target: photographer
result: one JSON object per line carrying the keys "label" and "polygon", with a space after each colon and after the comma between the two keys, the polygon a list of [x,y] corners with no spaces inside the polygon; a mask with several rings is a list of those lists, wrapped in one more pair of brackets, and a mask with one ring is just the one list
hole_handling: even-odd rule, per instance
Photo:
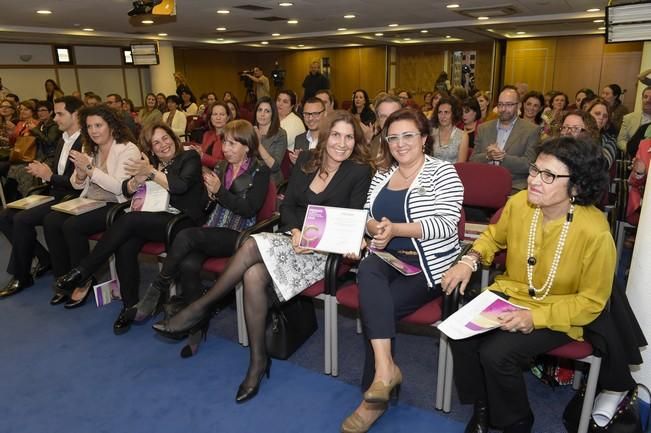
{"label": "photographer", "polygon": [[257,66],[253,68],[253,74],[246,73],[240,74],[243,76],[249,78],[253,82],[255,95],[257,100],[263,97],[270,97],[270,86],[269,79],[264,75],[262,69]]}

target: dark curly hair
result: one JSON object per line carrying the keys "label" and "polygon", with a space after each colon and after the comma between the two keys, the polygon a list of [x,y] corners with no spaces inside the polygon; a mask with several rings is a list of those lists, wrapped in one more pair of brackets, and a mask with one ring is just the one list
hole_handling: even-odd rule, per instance
{"label": "dark curly hair", "polygon": [[605,161],[600,147],[591,140],[566,136],[543,141],[537,148],[537,153],[553,156],[568,167],[570,177],[567,187],[569,196],[575,199],[575,204],[587,206],[597,204],[608,187],[609,179]]}
{"label": "dark curly hair", "polygon": [[390,125],[397,121],[404,120],[413,121],[421,135],[426,137],[424,149],[424,154],[431,155],[433,148],[433,140],[430,134],[429,122],[422,112],[409,108],[403,108],[389,115],[385,123],[381,133],[381,142],[376,165],[379,171],[386,171],[390,169],[392,165],[396,162],[390,151],[386,138]]}
{"label": "dark curly hair", "polygon": [[87,122],[87,118],[91,116],[99,116],[108,124],[112,137],[119,143],[125,143],[130,142],[135,143],[136,141],[132,133],[126,125],[117,111],[105,105],[98,105],[96,106],[86,107],[80,110],[79,115],[80,126],[84,153],[93,154],[97,153],[98,145],[91,138],[88,133]]}
{"label": "dark curly hair", "polygon": [[451,126],[455,126],[462,118],[462,111],[457,99],[453,97],[449,98],[445,97],[442,97],[433,109],[431,120],[431,126],[437,128],[440,126],[438,116],[438,111],[440,106],[445,104],[450,105],[451,109]]}

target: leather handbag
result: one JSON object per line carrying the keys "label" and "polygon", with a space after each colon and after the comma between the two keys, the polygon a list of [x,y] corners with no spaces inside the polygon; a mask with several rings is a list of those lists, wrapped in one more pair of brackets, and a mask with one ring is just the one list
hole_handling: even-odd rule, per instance
{"label": "leather handbag", "polygon": [[283,360],[287,359],[315,332],[318,327],[313,303],[311,299],[301,296],[297,296],[281,304],[274,304],[271,309],[265,335],[268,354],[272,357]]}
{"label": "leather handbag", "polygon": [[29,135],[27,136],[19,136],[16,141],[11,151],[10,158],[10,162],[15,163],[26,163],[34,161],[36,157],[36,137]]}
{"label": "leather handbag", "polygon": [[[649,430],[649,420],[651,414],[647,414],[647,418],[643,428],[638,399],[638,389],[644,389],[648,394],[650,390],[644,385],[638,384],[634,389],[630,390],[626,396],[619,405],[614,415],[608,424],[602,427],[596,424],[593,418],[591,417],[588,429],[588,433],[647,433]],[[563,414],[563,422],[568,433],[576,433],[578,429],[579,420],[585,394],[585,386],[582,386],[575,394],[566,407]]]}

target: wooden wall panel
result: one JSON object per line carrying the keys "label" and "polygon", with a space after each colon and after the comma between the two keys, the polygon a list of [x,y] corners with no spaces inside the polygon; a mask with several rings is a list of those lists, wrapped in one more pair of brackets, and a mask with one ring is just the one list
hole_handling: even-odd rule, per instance
{"label": "wooden wall panel", "polygon": [[545,92],[551,89],[553,85],[554,67],[555,67],[556,43],[556,39],[533,39],[527,40],[509,41],[507,45],[504,77],[503,84],[512,84],[523,81],[528,83],[530,89],[536,89]]}
{"label": "wooden wall panel", "polygon": [[600,89],[609,84],[617,83],[620,87],[627,92],[621,97],[623,103],[632,111],[636,105],[637,77],[641,70],[642,52],[643,48],[642,43],[621,43],[619,44],[606,44],[604,47],[604,53],[601,68],[601,77],[599,85]]}

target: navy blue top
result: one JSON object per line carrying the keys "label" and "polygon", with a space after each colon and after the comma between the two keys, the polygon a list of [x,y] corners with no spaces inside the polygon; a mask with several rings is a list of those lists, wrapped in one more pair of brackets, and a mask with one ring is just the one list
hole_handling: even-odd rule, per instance
{"label": "navy blue top", "polygon": [[[379,193],[373,204],[372,213],[378,222],[384,217],[388,218],[393,223],[406,223],[404,209],[404,205],[408,189],[398,190],[392,190],[385,186]],[[411,250],[415,251],[414,245],[411,238],[401,237],[394,237],[385,248],[386,251],[393,253],[399,250]],[[417,256],[413,257],[417,260]]]}

